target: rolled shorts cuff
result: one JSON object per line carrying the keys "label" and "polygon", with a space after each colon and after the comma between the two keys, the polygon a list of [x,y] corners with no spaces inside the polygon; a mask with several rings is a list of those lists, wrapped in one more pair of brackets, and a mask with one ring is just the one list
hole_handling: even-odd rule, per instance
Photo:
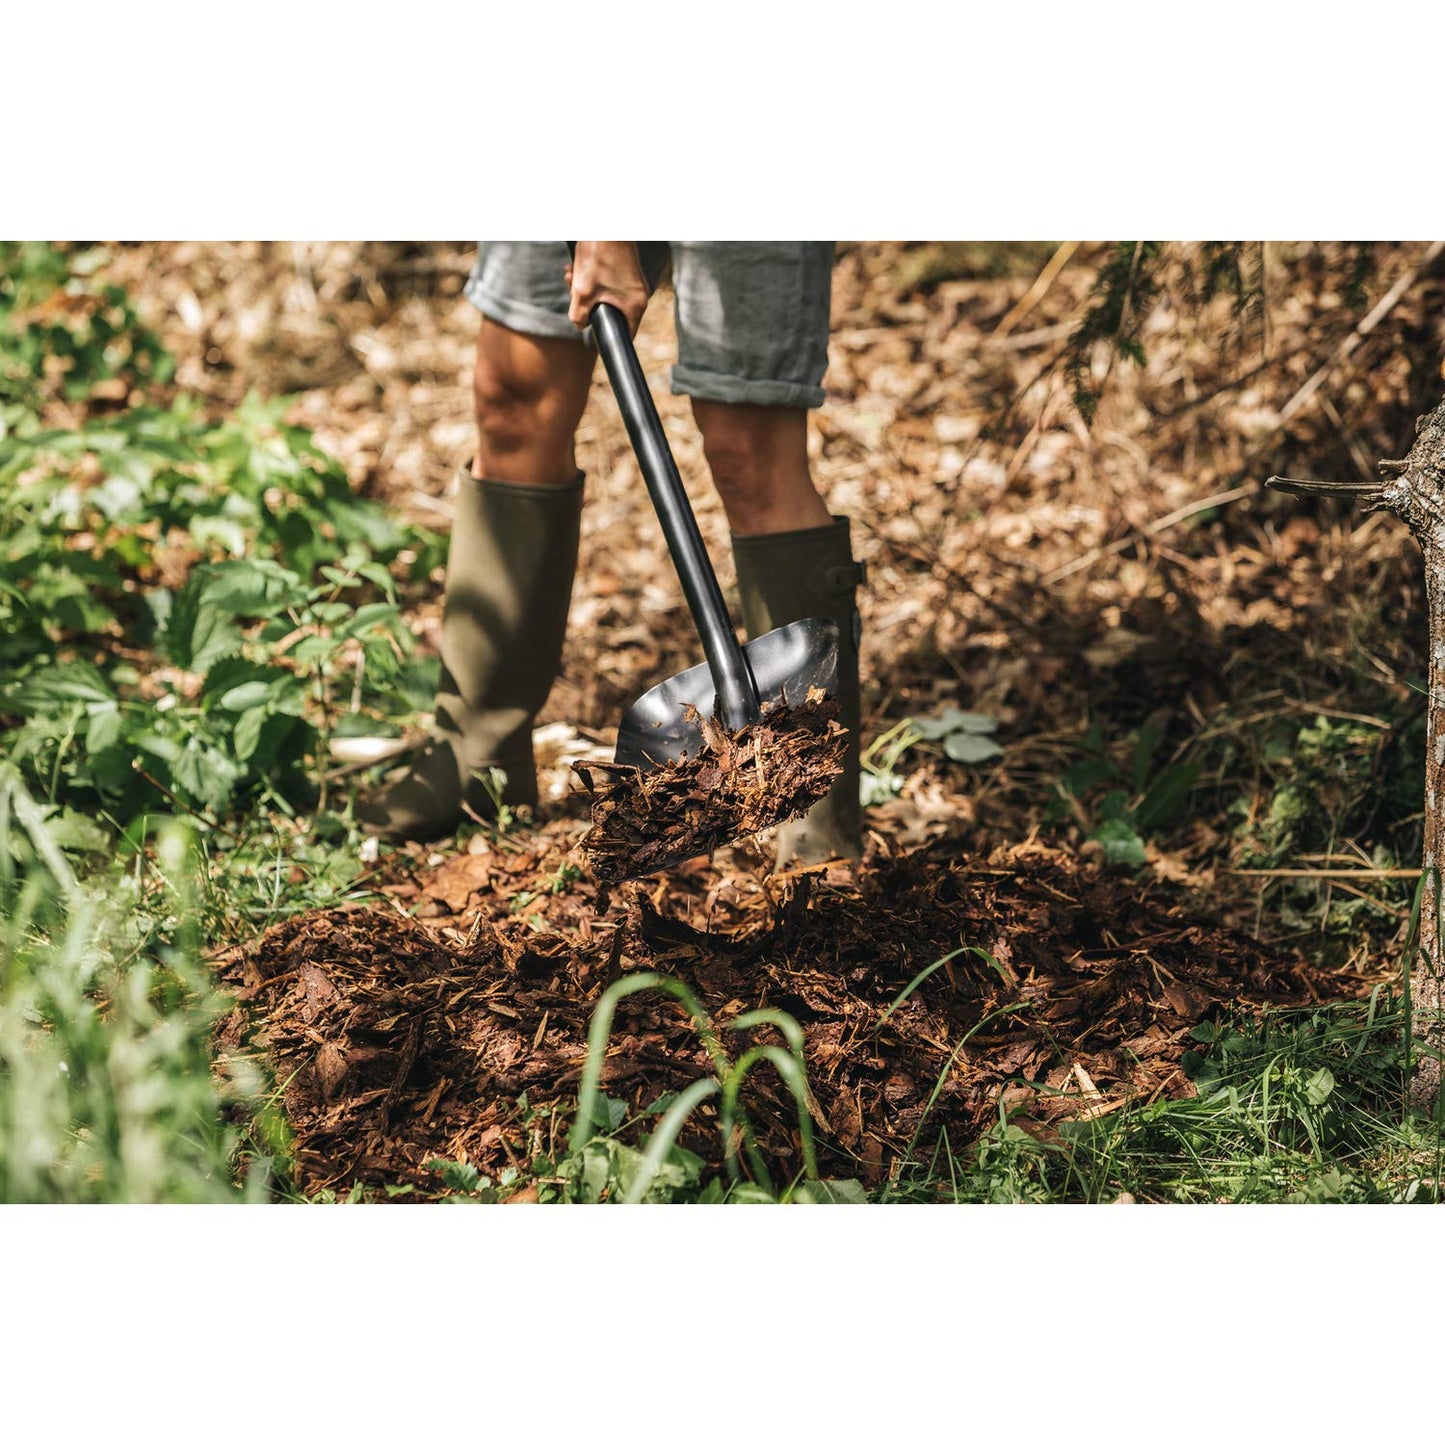
{"label": "rolled shorts cuff", "polygon": [[550,338],[567,339],[585,345],[590,334],[578,331],[566,314],[514,297],[500,295],[488,290],[479,278],[473,276],[464,287],[464,294],[483,316],[522,334]]}
{"label": "rolled shorts cuff", "polygon": [[814,409],[822,406],[827,398],[823,387],[789,381],[738,377],[677,365],[671,369],[671,389],[674,394],[724,403]]}

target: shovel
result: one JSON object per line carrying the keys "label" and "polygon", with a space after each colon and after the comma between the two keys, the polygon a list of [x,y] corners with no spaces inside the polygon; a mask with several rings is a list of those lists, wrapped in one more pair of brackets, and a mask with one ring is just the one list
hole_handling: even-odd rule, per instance
{"label": "shovel", "polygon": [[601,302],[591,312],[590,323],[702,643],[706,660],[651,687],[630,706],[620,722],[615,762],[647,772],[683,756],[697,757],[704,739],[695,716],[714,716],[733,732],[758,721],[764,708],[776,702],[794,704],[803,701],[812,687],[836,696],[839,630],[832,620],[817,618],[794,621],[740,646],[730,623],[719,586],[620,310]]}

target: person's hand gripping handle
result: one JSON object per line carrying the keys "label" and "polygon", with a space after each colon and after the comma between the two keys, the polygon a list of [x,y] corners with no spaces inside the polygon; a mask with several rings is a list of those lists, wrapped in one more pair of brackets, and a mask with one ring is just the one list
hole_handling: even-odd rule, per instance
{"label": "person's hand gripping handle", "polygon": [[569,319],[575,327],[585,330],[596,306],[604,302],[615,307],[626,319],[629,336],[635,337],[650,296],[650,290],[642,267],[636,242],[595,241],[568,243],[572,259],[565,275],[570,293]]}

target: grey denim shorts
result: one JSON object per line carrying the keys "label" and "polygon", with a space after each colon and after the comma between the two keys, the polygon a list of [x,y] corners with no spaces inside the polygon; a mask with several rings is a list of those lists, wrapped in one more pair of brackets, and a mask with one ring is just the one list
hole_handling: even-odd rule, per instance
{"label": "grey denim shorts", "polygon": [[[639,247],[644,268],[654,288],[671,264],[679,360],[671,375],[672,392],[719,402],[811,408],[823,405],[822,381],[826,368],[834,242],[642,242]],[[465,293],[484,316],[527,335],[584,340],[567,316],[569,296],[563,275],[569,258],[565,242],[482,242]]]}

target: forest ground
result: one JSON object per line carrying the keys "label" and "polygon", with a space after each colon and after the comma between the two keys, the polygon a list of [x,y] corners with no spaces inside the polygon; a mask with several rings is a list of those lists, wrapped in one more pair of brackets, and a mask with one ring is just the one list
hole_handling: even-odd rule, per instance
{"label": "forest ground", "polygon": [[[236,1005],[219,1027],[221,1063],[250,1058],[275,1082],[269,1150],[288,1191],[304,1197],[553,1197],[582,1186],[615,1198],[638,1172],[637,1150],[671,1101],[739,1060],[729,1029],[741,1014],[774,1009],[796,1022],[806,1087],[760,1068],[749,1075],[745,1162],[726,1160],[733,1190],[799,1178],[814,1147],[820,1174],[872,1198],[1392,1197],[1426,1176],[1419,1153],[1356,1126],[1399,1105],[1398,997],[1419,846],[1424,596],[1414,544],[1389,520],[1264,492],[1268,474],[1358,477],[1408,445],[1413,417],[1438,399],[1443,277],[1423,246],[1239,248],[1243,293],[1207,295],[1207,251],[1176,245],[1123,302],[1137,358],[1101,342],[1069,351],[1121,251],[1103,246],[866,243],[839,248],[826,403],[810,434],[817,480],[834,512],[848,515],[869,577],[862,595],[867,848],[861,865],[773,873],[766,835],[600,897],[574,851],[588,819],[570,763],[609,755],[619,712],[650,684],[698,660],[697,643],[601,370],[577,442],[588,480],[582,552],[561,676],[540,719],[542,818],[469,829],[453,846],[381,850],[322,908],[296,867],[294,901],[216,937],[212,961]],[[224,414],[251,392],[293,398],[287,415],[341,463],[355,491],[426,527],[447,528],[455,473],[471,454],[470,364],[478,318],[461,293],[470,247],[364,244],[118,247],[106,267],[178,360],[175,384]],[[726,529],[685,400],[668,393],[672,311],[666,290],[650,306],[637,347],[726,590],[732,583]],[[649,970],[684,985],[693,1002],[648,989],[623,997],[585,1116],[606,1147],[568,1172],[566,1134],[586,1079],[589,1022],[608,985]],[[715,1099],[691,1111],[655,1185],[667,1198],[721,1197]],[[1254,1100],[1262,1077],[1274,1156],[1229,1170],[1204,1157],[1227,1084]],[[441,571],[400,577],[407,623],[423,655],[438,645]],[[1119,1161],[1128,1144],[1166,1132],[1186,1141],[1148,1179]],[[1419,265],[1386,316],[1348,347],[1369,308]],[[740,1030],[751,1044],[790,1044],[776,1015]],[[1365,1079],[1347,1069],[1378,1036],[1379,1055]],[[338,771],[334,785],[334,800],[368,776]]]}

